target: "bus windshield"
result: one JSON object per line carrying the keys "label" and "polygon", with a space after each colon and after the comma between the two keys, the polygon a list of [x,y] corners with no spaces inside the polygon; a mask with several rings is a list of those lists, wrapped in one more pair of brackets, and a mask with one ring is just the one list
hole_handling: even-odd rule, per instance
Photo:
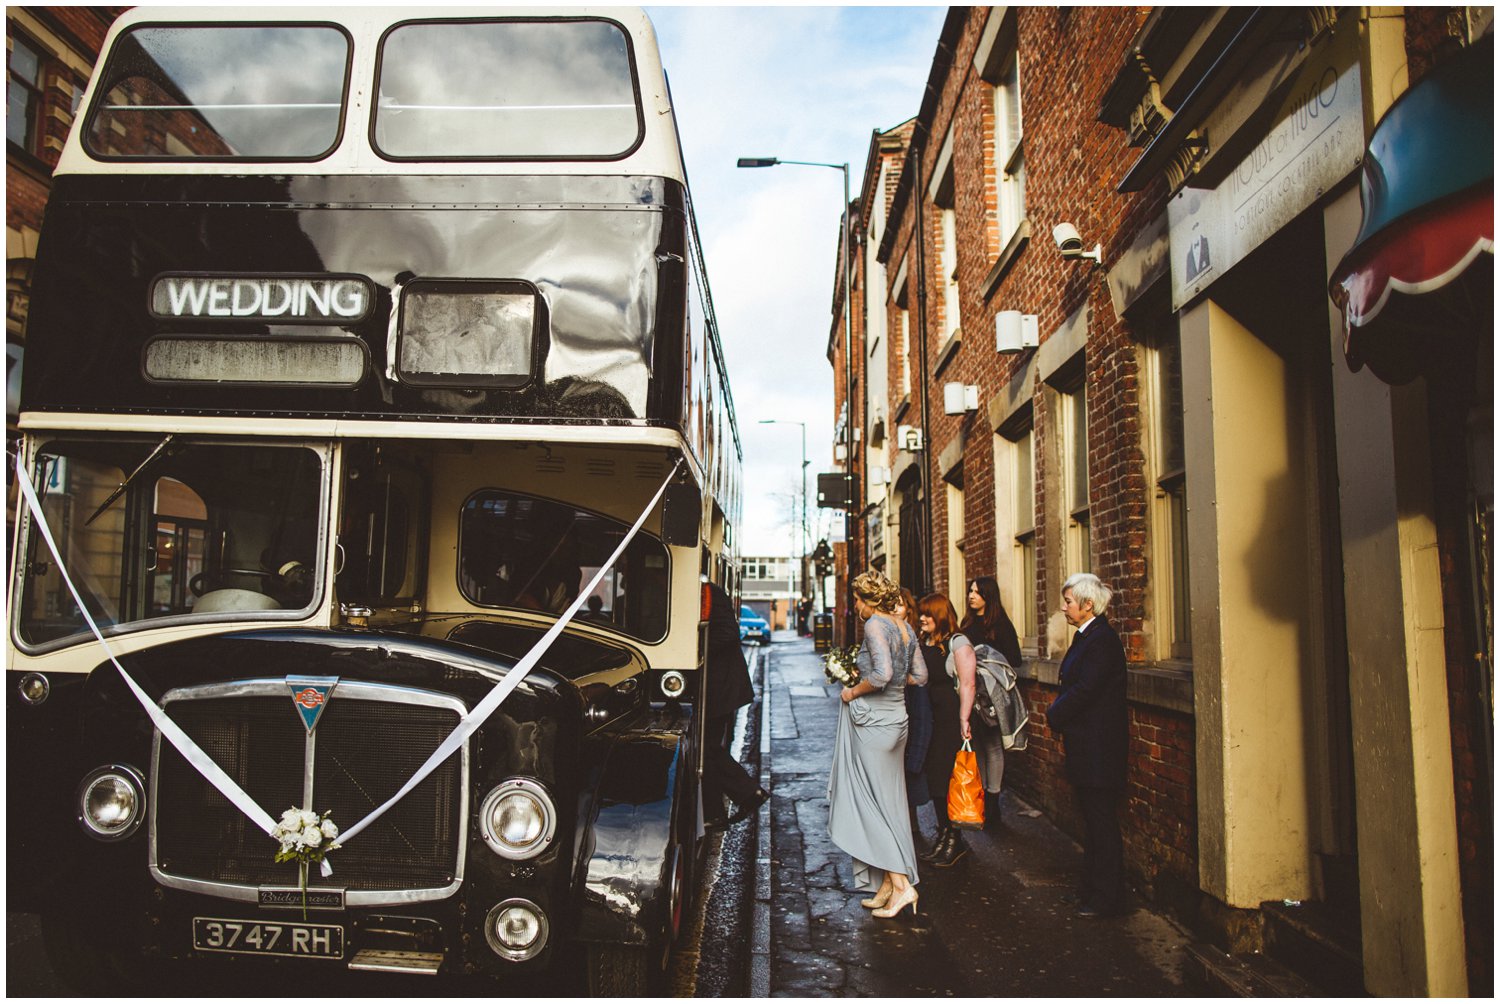
{"label": "bus windshield", "polygon": [[136,158],[159,160],[313,160],[333,150],[340,134],[351,44],[345,34],[332,26],[201,25],[197,26],[141,26],[121,35],[110,54],[85,133],[85,144],[92,154],[105,159]]}
{"label": "bus windshield", "polygon": [[[170,437],[165,441],[55,440],[41,448],[35,475],[46,519],[68,572],[96,623],[104,630],[169,618],[264,616],[279,611],[308,612],[314,604],[322,495],[322,459],[310,448],[179,443]],[[24,547],[24,589],[17,615],[21,640],[32,646],[88,634],[87,624],[34,524]]]}
{"label": "bus windshield", "polygon": [[[460,589],[475,605],[508,607],[560,613],[574,601],[619,544],[628,528],[623,524],[559,502],[496,489],[486,489],[473,494],[463,506],[459,534]],[[668,553],[660,541],[640,533],[587,599],[577,618],[584,623],[598,623],[647,641],[658,641],[667,633]]]}
{"label": "bus windshield", "polygon": [[632,151],[643,131],[630,48],[624,32],[614,23],[596,20],[508,21],[488,22],[408,23],[391,30],[382,46],[373,137],[377,151],[393,159],[580,159],[620,157]]}

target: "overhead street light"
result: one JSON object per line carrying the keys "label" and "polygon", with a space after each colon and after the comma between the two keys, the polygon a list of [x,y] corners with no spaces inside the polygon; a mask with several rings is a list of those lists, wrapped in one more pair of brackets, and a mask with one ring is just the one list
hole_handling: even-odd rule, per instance
{"label": "overhead street light", "polygon": [[[849,218],[850,194],[850,173],[848,161],[841,164],[788,160],[772,157],[742,157],[737,160],[738,168],[761,168],[785,165],[822,167],[841,171],[843,175],[842,231],[841,242],[843,265],[845,340],[845,404],[847,417],[844,430],[846,469],[849,478],[851,497],[845,513],[846,570],[848,581],[852,582],[856,569],[854,553],[853,513],[858,504],[858,480],[855,475],[853,376],[852,313],[852,222]],[[854,616],[852,604],[846,596],[845,644],[852,644],[854,637]]]}

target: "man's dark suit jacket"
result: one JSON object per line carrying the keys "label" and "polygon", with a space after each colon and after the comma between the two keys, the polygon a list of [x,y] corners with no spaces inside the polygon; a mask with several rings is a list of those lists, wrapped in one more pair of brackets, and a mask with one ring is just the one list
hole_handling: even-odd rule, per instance
{"label": "man's dark suit jacket", "polygon": [[710,612],[708,628],[706,662],[707,687],[705,716],[710,719],[730,715],[753,699],[754,694],[739,638],[737,613],[729,596],[718,584],[710,584]]}
{"label": "man's dark suit jacket", "polygon": [[1126,665],[1122,644],[1114,628],[1102,617],[1097,617],[1074,640],[1062,662],[1060,672],[1061,691],[1045,713],[1050,728],[1063,734],[1067,775],[1072,784],[1084,787],[1124,788],[1126,776],[1128,737],[1126,694]]}

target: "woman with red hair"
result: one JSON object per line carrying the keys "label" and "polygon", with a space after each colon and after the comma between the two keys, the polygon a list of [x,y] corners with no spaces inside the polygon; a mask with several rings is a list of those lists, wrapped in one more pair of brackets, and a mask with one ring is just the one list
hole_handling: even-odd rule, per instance
{"label": "woman with red hair", "polygon": [[957,616],[952,603],[943,594],[931,593],[921,599],[918,605],[922,655],[928,666],[928,697],[932,713],[932,732],[926,759],[927,786],[939,823],[937,840],[930,851],[919,857],[937,867],[950,867],[969,851],[961,833],[949,818],[947,799],[950,779],[955,759],[964,741],[972,736],[969,721],[974,702],[976,681],[976,659],[973,646],[965,635],[956,630]]}

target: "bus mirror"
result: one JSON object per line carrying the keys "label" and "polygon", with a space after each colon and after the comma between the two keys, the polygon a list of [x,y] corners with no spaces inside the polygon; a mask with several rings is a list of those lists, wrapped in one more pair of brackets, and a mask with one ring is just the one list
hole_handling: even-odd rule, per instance
{"label": "bus mirror", "polygon": [[703,505],[702,494],[696,485],[688,482],[668,486],[662,504],[661,535],[664,542],[670,546],[693,547],[699,543],[699,530]]}

